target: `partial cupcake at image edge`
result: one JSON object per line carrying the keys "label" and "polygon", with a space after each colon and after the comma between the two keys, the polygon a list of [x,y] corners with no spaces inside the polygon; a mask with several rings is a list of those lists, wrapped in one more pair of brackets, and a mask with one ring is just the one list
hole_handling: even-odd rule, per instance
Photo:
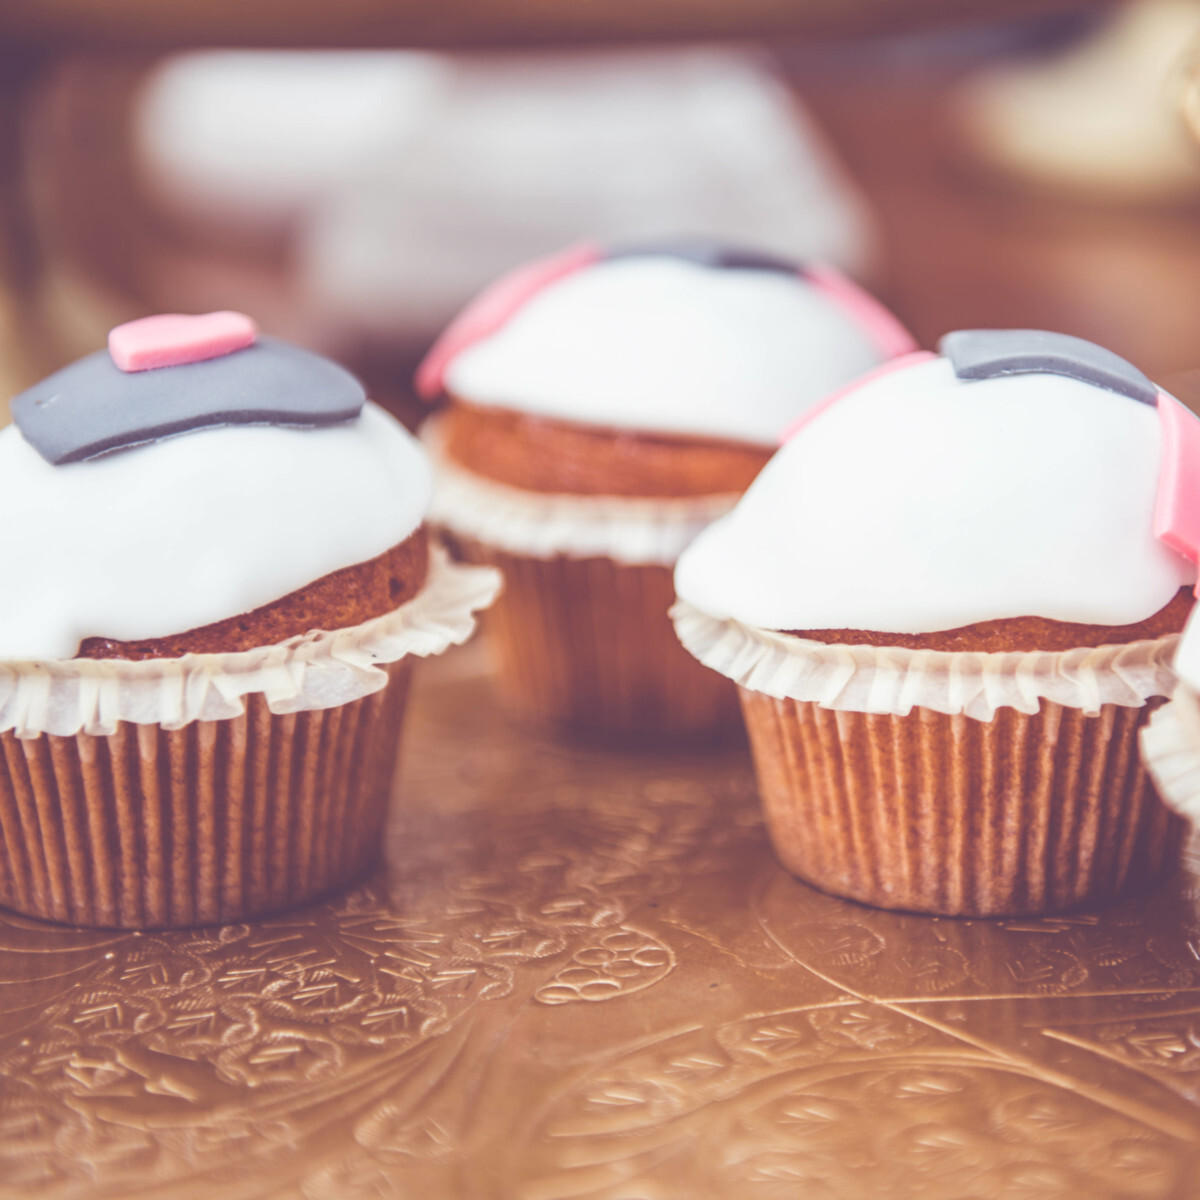
{"label": "partial cupcake at image edge", "polygon": [[739,685],[770,834],[783,865],[825,891],[887,908],[973,916],[1048,913],[1099,905],[1154,885],[1177,865],[1183,825],[1159,800],[1138,757],[1138,732],[1175,685],[1169,662],[1191,607],[1200,526],[1200,420],[1123,359],[1083,340],[1039,331],[961,331],[943,338],[939,354],[916,354],[854,384],[803,419],[737,507],[698,538],[677,564],[675,622],[680,639],[698,660]]}
{"label": "partial cupcake at image edge", "polygon": [[326,358],[258,334],[249,317],[227,313],[143,318],[112,330],[108,346],[59,371],[11,401],[14,424],[0,432],[0,494],[10,518],[0,531],[5,570],[0,599],[0,904],[31,915],[88,926],[146,928],[235,921],[304,903],[353,881],[379,856],[411,663],[466,639],[500,585],[495,571],[452,564],[428,538],[424,520],[431,489],[430,468],[417,442],[366,397],[357,379]]}
{"label": "partial cupcake at image edge", "polygon": [[735,691],[681,652],[666,614],[674,597],[670,572],[681,551],[703,527],[730,508],[766,462],[784,429],[831,391],[915,344],[893,316],[846,278],[827,268],[806,268],[764,253],[683,239],[654,245],[608,249],[586,242],[503,277],[467,308],[432,348],[416,379],[423,397],[450,401],[421,431],[437,470],[431,516],[468,560],[492,563],[505,571],[505,591],[487,620],[498,691],[512,713],[539,726],[624,740],[685,739],[736,732],[739,724]]}
{"label": "partial cupcake at image edge", "polygon": [[[1183,632],[1172,665],[1177,681],[1169,702],[1156,711],[1141,732],[1140,741],[1144,761],[1164,800],[1194,827],[1200,822],[1200,632],[1200,627],[1194,614]],[[1200,506],[1200,491],[1194,499]]]}

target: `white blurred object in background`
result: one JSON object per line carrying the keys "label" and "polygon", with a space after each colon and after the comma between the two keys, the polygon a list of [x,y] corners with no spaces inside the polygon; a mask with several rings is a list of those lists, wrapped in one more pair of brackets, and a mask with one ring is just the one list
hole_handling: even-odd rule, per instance
{"label": "white blurred object in background", "polygon": [[219,231],[265,234],[294,219],[324,195],[369,171],[380,158],[395,153],[420,118],[440,68],[437,60],[425,54],[402,52],[227,51],[191,53],[169,58],[153,70],[143,87],[135,115],[134,148],[141,182],[150,199],[170,215]]}
{"label": "white blurred object in background", "polygon": [[860,269],[865,257],[865,217],[802,112],[757,55],[687,50],[555,57],[459,60],[452,63],[411,141],[360,187],[343,189],[318,208],[301,238],[301,277],[315,301],[379,336],[400,328],[421,336],[433,334],[481,285],[508,268],[587,235],[608,243],[686,233],[757,246],[785,255]]}
{"label": "white blurred object in background", "polygon": [[1023,183],[1062,190],[1093,201],[1170,202],[1200,196],[1200,150],[1186,130],[1181,112],[1185,64],[1197,53],[1200,36],[1200,0],[1130,0],[1085,41],[1051,58],[1008,63],[982,71],[964,84],[955,101],[955,115],[972,154],[985,165]]}
{"label": "white blurred object in background", "polygon": [[152,195],[162,207],[212,228],[291,230],[299,304],[349,341],[413,344],[428,340],[482,286],[507,268],[586,236],[610,243],[684,234],[744,243],[790,257],[860,270],[869,259],[869,222],[864,207],[805,116],[762,54],[743,50],[684,48],[590,53],[444,56],[420,53],[205,53],[168,60],[143,93],[137,145]]}

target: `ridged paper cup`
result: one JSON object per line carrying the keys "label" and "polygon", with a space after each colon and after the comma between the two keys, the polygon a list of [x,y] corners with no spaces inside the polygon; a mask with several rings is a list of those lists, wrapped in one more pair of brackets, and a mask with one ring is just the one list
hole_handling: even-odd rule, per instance
{"label": "ridged paper cup", "polygon": [[736,688],[729,681],[700,666],[679,644],[667,613],[674,599],[672,569],[662,565],[624,565],[609,558],[529,558],[464,540],[458,546],[467,560],[499,566],[505,578],[504,591],[484,621],[499,695],[510,711],[524,721],[603,739],[608,734],[626,743],[686,740],[704,735],[735,735],[740,726]]}
{"label": "ridged paper cup", "polygon": [[916,708],[906,716],[829,711],[816,705],[743,690],[742,699],[767,821],[777,853],[787,869],[824,890],[879,907],[954,915],[991,916],[1051,913],[1101,905],[1150,886],[1170,873],[1178,861],[1183,825],[1158,798],[1138,758],[1137,737],[1150,709],[1106,705],[1097,716],[1048,702],[1033,716],[1005,708],[988,721]]}
{"label": "ridged paper cup", "polygon": [[350,884],[371,866],[382,842],[412,661],[467,639],[474,626],[473,612],[491,602],[500,584],[494,572],[451,565],[436,551],[428,580],[416,597],[390,614],[349,629],[307,635],[279,646],[236,653],[139,662],[82,660],[0,664],[0,904],[32,916],[79,925],[109,928],[167,928],[244,920],[305,903]]}
{"label": "ridged paper cup", "polygon": [[499,696],[516,717],[537,725],[624,743],[737,737],[741,727],[736,690],[729,682],[700,667],[678,644],[667,612],[674,601],[673,565],[697,534],[736,503],[737,495],[725,494],[678,498],[645,498],[532,492],[487,480],[449,460],[442,450],[436,419],[421,431],[436,467],[436,485],[430,516],[466,560],[500,567],[505,577],[504,591],[485,621]]}
{"label": "ridged paper cup", "polygon": [[1157,883],[1176,868],[1186,826],[1158,797],[1138,755],[1138,734],[1172,686],[1169,664],[1177,637],[1056,653],[977,654],[826,645],[708,617],[681,603],[674,612],[680,637],[699,658],[738,681],[769,832],[783,866],[825,891],[879,907],[960,916],[1006,916],[1046,914],[1104,905]]}

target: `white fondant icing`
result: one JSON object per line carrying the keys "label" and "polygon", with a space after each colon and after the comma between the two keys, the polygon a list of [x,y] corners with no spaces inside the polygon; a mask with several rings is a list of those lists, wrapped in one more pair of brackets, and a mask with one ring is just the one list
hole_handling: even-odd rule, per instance
{"label": "white fondant icing", "polygon": [[421,524],[432,490],[431,470],[418,443],[385,411],[369,403],[356,421],[319,430],[258,426],[229,426],[197,432],[85,462],[52,467],[11,426],[0,431],[0,553],[0,659],[55,659],[72,657],[86,636],[139,640],[184,632],[267,604],[336,570],[369,560],[406,539]]}
{"label": "white fondant icing", "polygon": [[1192,565],[1154,538],[1153,515],[1159,475],[1161,433],[1156,408],[1063,376],[1033,374],[963,383],[945,358],[933,358],[871,380],[819,414],[777,453],[734,510],[700,535],[679,560],[675,581],[680,597],[707,614],[773,630],[840,628],[916,633],[956,628],[980,621],[1027,616],[1109,626],[1146,620],[1195,577]]}
{"label": "white fondant icing", "polygon": [[712,269],[663,255],[608,260],[569,275],[529,299],[497,333],[463,350],[450,363],[445,380],[448,392],[470,402],[596,425],[729,438],[773,446],[796,417],[832,391],[880,363],[881,356],[865,330],[835,302],[803,278],[771,271]]}

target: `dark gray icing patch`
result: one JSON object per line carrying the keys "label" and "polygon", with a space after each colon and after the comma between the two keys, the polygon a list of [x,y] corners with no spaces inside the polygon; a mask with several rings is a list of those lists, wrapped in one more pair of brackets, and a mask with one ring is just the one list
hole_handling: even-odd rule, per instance
{"label": "dark gray icing patch", "polygon": [[1089,341],[1068,335],[1036,330],[963,330],[946,334],[939,343],[939,352],[950,360],[958,377],[965,380],[981,380],[1000,376],[1029,373],[1049,373],[1070,377],[1151,405],[1157,404],[1158,388],[1141,371],[1114,353]]}
{"label": "dark gray icing patch", "polygon": [[260,337],[254,345],[217,358],[192,363],[128,373],[117,368],[106,349],[84,357],[43,380],[11,401],[12,417],[25,439],[51,464],[61,465],[208,427],[238,424],[267,424],[312,428],[346,421],[358,416],[366,397],[360,382],[341,366],[317,354],[271,338]]}
{"label": "dark gray icing patch", "polygon": [[732,246],[702,238],[680,238],[609,249],[604,255],[605,260],[652,256],[667,256],[715,269],[755,270],[796,275],[804,273],[801,265],[783,258],[743,247]]}

